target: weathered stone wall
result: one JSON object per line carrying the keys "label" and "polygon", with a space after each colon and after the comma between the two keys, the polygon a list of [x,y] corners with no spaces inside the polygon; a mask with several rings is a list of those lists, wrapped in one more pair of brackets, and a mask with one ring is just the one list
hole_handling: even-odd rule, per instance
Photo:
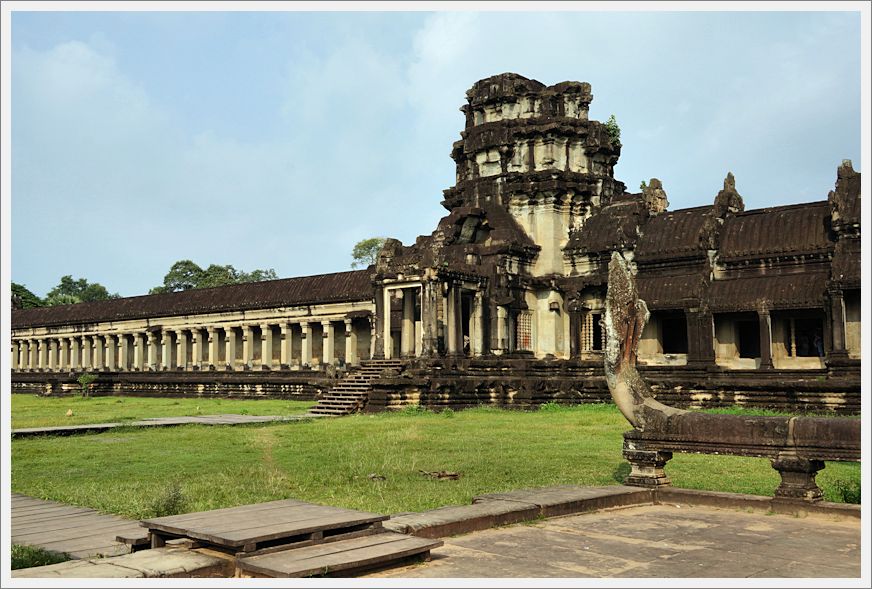
{"label": "weathered stone wall", "polygon": [[[336,380],[318,371],[303,371],[292,373],[276,373],[268,376],[262,373],[228,373],[215,371],[194,373],[173,372],[159,373],[100,373],[92,386],[92,396],[214,397],[257,399],[262,398],[304,400],[314,400]],[[42,373],[13,373],[12,393],[49,394],[53,396],[78,395],[80,388],[74,375]]]}
{"label": "weathered stone wall", "polygon": [[[372,412],[401,408],[412,403],[432,409],[461,408],[485,405],[524,409],[533,409],[546,402],[573,403],[611,402],[601,363],[591,361],[537,361],[508,360],[460,360],[456,365],[436,362],[429,368],[410,370],[395,378],[383,379],[374,383],[367,411]],[[860,379],[857,373],[816,370],[780,371],[762,374],[758,371],[719,371],[679,366],[639,368],[658,400],[675,407],[693,409],[739,406],[770,409],[790,413],[825,412],[850,415],[860,413]]]}

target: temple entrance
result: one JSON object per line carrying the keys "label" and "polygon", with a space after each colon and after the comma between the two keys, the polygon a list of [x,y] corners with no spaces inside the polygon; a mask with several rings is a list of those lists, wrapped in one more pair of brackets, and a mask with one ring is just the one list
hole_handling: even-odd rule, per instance
{"label": "temple entrance", "polygon": [[472,334],[471,326],[473,303],[474,294],[465,292],[461,296],[461,319],[462,341],[462,350],[464,355],[468,356],[472,355],[472,342],[471,338]]}

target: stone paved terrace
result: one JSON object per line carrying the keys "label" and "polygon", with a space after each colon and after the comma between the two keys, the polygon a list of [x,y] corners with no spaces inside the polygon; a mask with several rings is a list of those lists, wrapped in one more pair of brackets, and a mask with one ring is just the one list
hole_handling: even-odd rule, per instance
{"label": "stone paved terrace", "polygon": [[860,519],[841,515],[809,515],[802,517],[699,506],[650,505],[555,518],[445,538],[443,547],[433,550],[431,562],[375,573],[371,577],[452,578],[546,578],[550,577],[693,578],[761,578],[776,577],[854,578],[860,576]]}

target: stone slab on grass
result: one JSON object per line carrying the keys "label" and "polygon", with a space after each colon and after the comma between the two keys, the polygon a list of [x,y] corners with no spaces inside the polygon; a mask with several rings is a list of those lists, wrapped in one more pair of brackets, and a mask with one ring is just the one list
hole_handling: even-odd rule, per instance
{"label": "stone slab on grass", "polygon": [[398,515],[383,523],[383,527],[392,531],[428,538],[436,538],[456,535],[526,521],[537,519],[541,509],[536,505],[514,501],[494,500],[475,504],[460,506],[449,506],[419,513]]}
{"label": "stone slab on grass", "polygon": [[14,578],[141,578],[225,576],[229,560],[203,552],[168,546],[161,548],[141,551],[117,557],[71,561],[50,565],[17,570],[12,572]]}
{"label": "stone slab on grass", "polygon": [[495,501],[509,501],[538,507],[540,517],[554,517],[620,507],[626,507],[653,503],[652,492],[648,489],[618,485],[596,487],[574,486],[564,486],[535,489],[524,489],[503,493],[497,493],[478,496],[473,499],[473,504],[480,504]]}

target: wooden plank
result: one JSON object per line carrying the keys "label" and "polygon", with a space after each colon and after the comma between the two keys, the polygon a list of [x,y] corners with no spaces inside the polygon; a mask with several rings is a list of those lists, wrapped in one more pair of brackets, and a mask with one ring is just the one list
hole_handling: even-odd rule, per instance
{"label": "wooden plank", "polygon": [[25,532],[13,531],[12,538],[28,541],[36,541],[39,539],[44,539],[48,541],[61,540],[104,534],[114,538],[117,534],[128,530],[129,526],[116,522],[91,522],[79,526],[60,529],[52,528],[44,528],[37,530],[30,530]]}
{"label": "wooden plank", "polygon": [[92,516],[96,513],[92,510],[83,508],[79,510],[72,510],[67,513],[63,513],[59,515],[55,513],[46,513],[40,512],[24,515],[17,515],[13,510],[13,515],[10,521],[12,525],[27,525],[33,523],[37,523],[49,519],[65,519],[84,516]]}
{"label": "wooden plank", "polygon": [[227,515],[235,512],[242,513],[251,512],[269,509],[275,507],[282,507],[296,505],[306,505],[307,503],[291,499],[282,499],[273,501],[249,505],[245,505],[191,513],[141,520],[141,524],[146,527],[152,524],[160,524],[175,525],[203,517],[207,514],[218,516]]}
{"label": "wooden plank", "polygon": [[369,523],[376,523],[370,518],[359,518],[351,521],[345,514],[338,514],[332,517],[322,517],[294,522],[294,527],[292,528],[282,523],[270,524],[254,527],[235,530],[223,533],[223,537],[230,541],[241,542],[263,542],[300,534],[353,527]]}
{"label": "wooden plank", "polygon": [[79,514],[64,518],[43,520],[23,525],[15,522],[11,525],[13,534],[24,534],[30,531],[35,530],[47,529],[60,530],[86,526],[104,525],[127,526],[138,526],[133,522],[113,518],[99,519],[91,514]]}
{"label": "wooden plank", "polygon": [[427,554],[431,549],[441,546],[442,542],[387,532],[381,534],[303,548],[238,559],[237,564],[240,569],[273,577],[299,577],[373,567],[387,564],[416,555]]}

